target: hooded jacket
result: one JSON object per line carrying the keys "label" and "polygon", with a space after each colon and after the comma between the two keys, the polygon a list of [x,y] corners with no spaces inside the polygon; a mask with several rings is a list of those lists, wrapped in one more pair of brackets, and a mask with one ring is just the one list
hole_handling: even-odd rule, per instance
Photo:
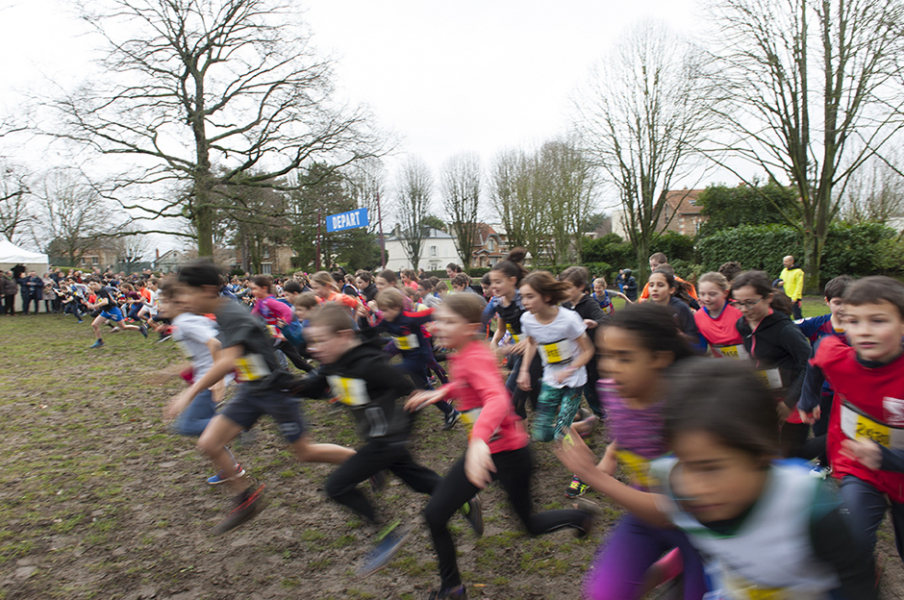
{"label": "hooded jacket", "polygon": [[781,389],[773,388],[773,392],[779,395],[788,407],[793,409],[798,401],[806,372],[806,368],[810,355],[810,344],[800,329],[786,314],[773,312],[763,319],[754,332],[744,317],[737,320],[736,327],[743,339],[744,347],[756,363],[757,370],[764,372],[777,368],[781,376]]}
{"label": "hooded jacket", "polygon": [[366,441],[378,440],[389,443],[407,440],[414,416],[404,410],[404,401],[416,388],[410,379],[391,367],[382,349],[382,344],[378,339],[354,347],[341,356],[336,363],[324,365],[315,373],[300,381],[292,391],[302,397],[319,398],[329,389],[332,395],[338,397],[338,401],[349,409],[359,435]]}

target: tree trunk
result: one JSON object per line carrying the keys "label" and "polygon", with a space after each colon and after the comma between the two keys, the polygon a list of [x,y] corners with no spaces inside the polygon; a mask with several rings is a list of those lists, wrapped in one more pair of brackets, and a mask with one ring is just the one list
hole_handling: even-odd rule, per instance
{"label": "tree trunk", "polygon": [[815,232],[808,228],[804,230],[803,239],[804,262],[803,266],[804,272],[804,294],[818,293],[819,287],[819,278],[821,253],[818,237]]}

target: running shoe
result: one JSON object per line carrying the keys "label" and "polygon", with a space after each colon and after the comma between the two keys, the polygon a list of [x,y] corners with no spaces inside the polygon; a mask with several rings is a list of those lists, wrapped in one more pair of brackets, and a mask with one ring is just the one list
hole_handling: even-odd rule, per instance
{"label": "running shoe", "polygon": [[224,477],[223,471],[219,471],[218,473],[211,477],[206,480],[209,485],[218,485],[226,482],[236,478],[243,477],[246,473],[239,463],[236,466],[238,472],[234,476],[230,477]]}
{"label": "running shoe", "polygon": [[258,488],[252,490],[251,488],[244,491],[235,498],[233,508],[225,519],[215,527],[213,531],[214,535],[222,535],[238,527],[251,519],[259,513],[266,505],[266,501],[262,495],[265,485],[261,484]]}
{"label": "running shoe", "polygon": [[399,521],[395,520],[378,538],[377,546],[367,555],[357,572],[358,577],[363,578],[369,576],[390,563],[395,555],[400,549],[412,532],[412,528],[406,528],[398,529]]}
{"label": "running shoe", "polygon": [[461,507],[460,512],[467,520],[478,537],[482,536],[484,532],[484,525],[482,515],[482,504],[479,495],[475,495],[471,500]]}
{"label": "running shoe", "polygon": [[146,326],[143,323],[139,325],[140,334],[141,333],[146,340],[148,337],[148,331]]}
{"label": "running shoe", "polygon": [[84,321],[80,319],[76,322],[79,323],[83,323]]}
{"label": "running shoe", "polygon": [[826,477],[832,473],[832,468],[829,466],[823,466],[817,463],[813,466],[809,472],[809,475],[814,478],[821,479],[826,479]]}
{"label": "running shoe", "polygon": [[444,423],[441,429],[445,431],[451,430],[460,418],[460,412],[454,409],[453,411],[447,414],[444,419]]}
{"label": "running shoe", "polygon": [[430,593],[428,600],[467,600],[467,595],[465,587],[462,585],[455,588],[448,588],[450,589],[443,588],[439,590],[435,590]]}
{"label": "running shoe", "polygon": [[105,345],[103,341],[99,339],[89,347],[93,349],[98,348],[104,347],[103,346]]}
{"label": "running shoe", "polygon": [[577,498],[585,494],[589,487],[590,486],[582,482],[575,474],[565,493],[565,497],[571,499]]}

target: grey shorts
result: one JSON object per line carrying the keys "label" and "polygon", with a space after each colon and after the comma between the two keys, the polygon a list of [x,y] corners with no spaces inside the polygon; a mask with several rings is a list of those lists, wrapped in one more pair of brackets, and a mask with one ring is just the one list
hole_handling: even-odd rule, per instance
{"label": "grey shorts", "polygon": [[243,383],[236,394],[226,405],[220,413],[245,429],[250,429],[262,415],[270,415],[277,424],[281,433],[289,443],[293,443],[302,437],[308,429],[301,412],[300,400],[287,391],[267,389],[257,389]]}

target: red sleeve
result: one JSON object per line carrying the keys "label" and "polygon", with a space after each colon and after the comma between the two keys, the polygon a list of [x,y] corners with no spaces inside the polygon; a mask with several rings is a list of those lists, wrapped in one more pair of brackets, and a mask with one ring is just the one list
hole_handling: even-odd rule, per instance
{"label": "red sleeve", "polygon": [[422,311],[405,311],[403,314],[413,325],[422,326],[433,320],[433,308]]}
{"label": "red sleeve", "polygon": [[511,411],[511,401],[500,376],[495,368],[487,368],[480,366],[488,363],[481,361],[468,373],[468,383],[483,403],[482,410],[473,428],[472,435],[483,440],[489,444],[491,436],[497,431]]}
{"label": "red sleeve", "polygon": [[825,336],[820,342],[814,357],[810,359],[809,363],[813,366],[822,369],[829,363],[833,362],[840,356],[847,352],[851,352],[854,350],[845,344],[839,336]]}

